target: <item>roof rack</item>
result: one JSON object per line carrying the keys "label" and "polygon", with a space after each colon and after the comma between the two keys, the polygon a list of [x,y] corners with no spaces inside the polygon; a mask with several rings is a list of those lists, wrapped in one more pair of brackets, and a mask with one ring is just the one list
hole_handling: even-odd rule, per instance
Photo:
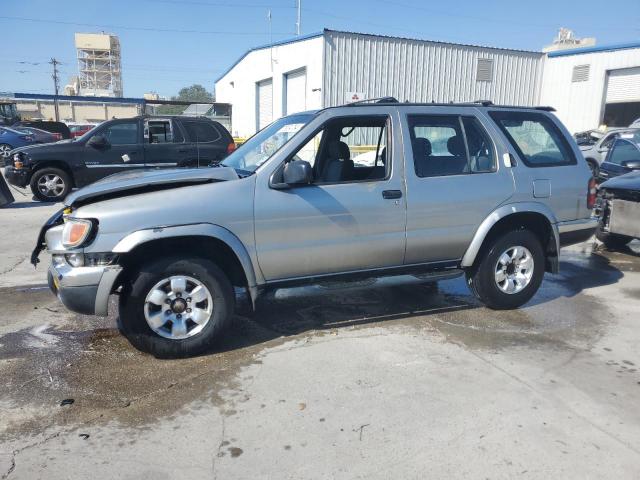
{"label": "roof rack", "polygon": [[[533,106],[511,105],[505,105],[495,104],[489,100],[478,100],[471,102],[454,102],[452,101],[447,103],[439,102],[405,102],[400,105],[405,106],[445,106],[449,107],[453,106],[470,107],[475,107],[479,106],[512,109],[528,109],[552,112],[556,112],[555,108],[548,106]],[[344,106],[355,106],[359,105],[366,106],[373,106],[377,104],[399,104],[400,102],[395,97],[380,97],[348,103]]]}
{"label": "roof rack", "polygon": [[348,106],[365,104],[372,103],[399,103],[395,97],[389,96],[384,96],[386,97],[381,97],[366,99],[350,102],[346,104]]}

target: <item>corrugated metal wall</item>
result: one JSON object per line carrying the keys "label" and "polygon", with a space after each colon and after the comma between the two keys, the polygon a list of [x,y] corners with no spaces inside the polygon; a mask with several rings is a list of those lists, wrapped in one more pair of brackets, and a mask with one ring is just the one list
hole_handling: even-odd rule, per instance
{"label": "corrugated metal wall", "polygon": [[[482,99],[502,104],[529,105],[538,105],[543,65],[543,53],[528,52],[469,46],[331,31],[325,31],[323,92],[324,106],[334,106],[346,103],[346,92],[363,92],[367,98],[392,96],[401,101],[430,102],[461,102]],[[478,58],[493,60],[493,80],[488,82],[475,80]]]}

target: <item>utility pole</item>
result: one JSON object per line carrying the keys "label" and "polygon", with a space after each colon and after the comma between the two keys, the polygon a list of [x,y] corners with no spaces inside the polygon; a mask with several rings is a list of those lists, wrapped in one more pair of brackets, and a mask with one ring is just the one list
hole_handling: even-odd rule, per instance
{"label": "utility pole", "polygon": [[296,35],[299,36],[301,32],[301,0],[297,0],[297,12],[296,31]]}
{"label": "utility pole", "polygon": [[53,67],[53,72],[52,77],[54,81],[54,92],[55,90],[54,98],[54,102],[55,120],[59,122],[59,108],[58,104],[59,84],[59,79],[57,67],[60,62],[55,58],[51,58],[50,63]]}

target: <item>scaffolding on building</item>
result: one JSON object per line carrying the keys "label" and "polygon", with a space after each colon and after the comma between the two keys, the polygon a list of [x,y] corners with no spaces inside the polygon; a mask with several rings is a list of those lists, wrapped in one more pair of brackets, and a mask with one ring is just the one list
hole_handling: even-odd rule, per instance
{"label": "scaffolding on building", "polygon": [[75,33],[75,43],[77,51],[79,84],[80,90],[79,94],[85,96],[119,97],[123,97],[120,42],[117,36],[109,34],[91,34]]}

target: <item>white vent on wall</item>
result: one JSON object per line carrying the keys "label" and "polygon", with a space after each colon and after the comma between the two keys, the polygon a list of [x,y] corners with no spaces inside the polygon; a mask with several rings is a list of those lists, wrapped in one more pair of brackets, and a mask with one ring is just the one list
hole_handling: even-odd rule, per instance
{"label": "white vent on wall", "polygon": [[479,58],[477,62],[477,66],[476,79],[477,81],[490,82],[493,80],[493,60],[491,59]]}
{"label": "white vent on wall", "polygon": [[578,82],[587,81],[589,78],[590,65],[578,65],[573,67],[572,78],[572,82]]}

